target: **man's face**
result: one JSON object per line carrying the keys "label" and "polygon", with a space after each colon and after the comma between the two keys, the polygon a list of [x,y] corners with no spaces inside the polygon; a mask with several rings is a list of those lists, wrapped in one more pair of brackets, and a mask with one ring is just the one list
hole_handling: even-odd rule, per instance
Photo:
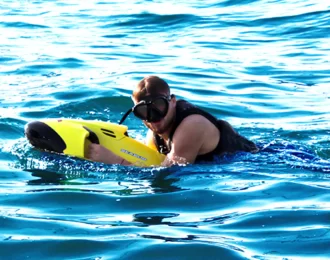
{"label": "man's face", "polygon": [[135,105],[134,112],[138,117],[142,119],[145,125],[154,132],[158,134],[162,134],[169,131],[175,115],[176,99],[174,95],[170,96],[166,93],[160,93],[159,95],[147,96],[142,99],[138,101],[133,99]]}

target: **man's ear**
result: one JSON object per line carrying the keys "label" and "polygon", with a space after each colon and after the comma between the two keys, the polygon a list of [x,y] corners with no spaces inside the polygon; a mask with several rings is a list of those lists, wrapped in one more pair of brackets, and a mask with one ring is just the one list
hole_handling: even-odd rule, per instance
{"label": "man's ear", "polygon": [[174,105],[172,106],[176,107],[176,97],[173,93],[171,96],[171,100],[169,101]]}
{"label": "man's ear", "polygon": [[131,96],[131,101],[132,99],[134,106],[136,103],[136,102],[133,96]]}

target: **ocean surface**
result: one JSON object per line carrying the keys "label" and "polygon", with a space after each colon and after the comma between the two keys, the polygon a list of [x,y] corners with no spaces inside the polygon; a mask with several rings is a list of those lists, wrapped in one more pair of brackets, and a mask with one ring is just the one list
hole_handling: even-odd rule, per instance
{"label": "ocean surface", "polygon": [[[251,259],[330,259],[330,2],[326,0],[183,0],[179,1],[61,0],[1,0],[0,11],[0,259]],[[219,158],[213,164],[181,166],[166,168],[145,168],[105,165],[38,151],[32,148],[24,136],[24,125],[33,120],[49,118],[79,118],[117,122],[132,104],[130,95],[137,82],[147,75],[157,75],[167,80],[176,96],[187,100],[231,123],[238,132],[257,143],[261,151],[256,154],[240,153]],[[147,130],[140,121],[132,115],[125,122],[132,137],[143,140]]]}

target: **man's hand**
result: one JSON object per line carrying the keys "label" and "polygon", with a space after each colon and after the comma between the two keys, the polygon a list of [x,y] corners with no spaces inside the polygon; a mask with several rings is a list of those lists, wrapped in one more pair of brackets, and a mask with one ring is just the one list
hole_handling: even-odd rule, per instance
{"label": "man's hand", "polygon": [[87,152],[87,158],[93,161],[100,162],[108,164],[122,164],[122,163],[124,160],[120,157],[116,155],[112,152],[101,145],[92,143],[92,144],[89,145],[89,148]]}

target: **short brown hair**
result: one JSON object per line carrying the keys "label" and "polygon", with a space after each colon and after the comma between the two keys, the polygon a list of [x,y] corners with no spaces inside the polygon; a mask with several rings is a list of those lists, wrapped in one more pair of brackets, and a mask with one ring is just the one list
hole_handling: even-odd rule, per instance
{"label": "short brown hair", "polygon": [[161,93],[164,94],[170,95],[170,88],[166,81],[157,76],[147,76],[140,81],[137,86],[133,92],[133,98],[138,101],[142,100],[145,96],[150,95],[156,95]]}

